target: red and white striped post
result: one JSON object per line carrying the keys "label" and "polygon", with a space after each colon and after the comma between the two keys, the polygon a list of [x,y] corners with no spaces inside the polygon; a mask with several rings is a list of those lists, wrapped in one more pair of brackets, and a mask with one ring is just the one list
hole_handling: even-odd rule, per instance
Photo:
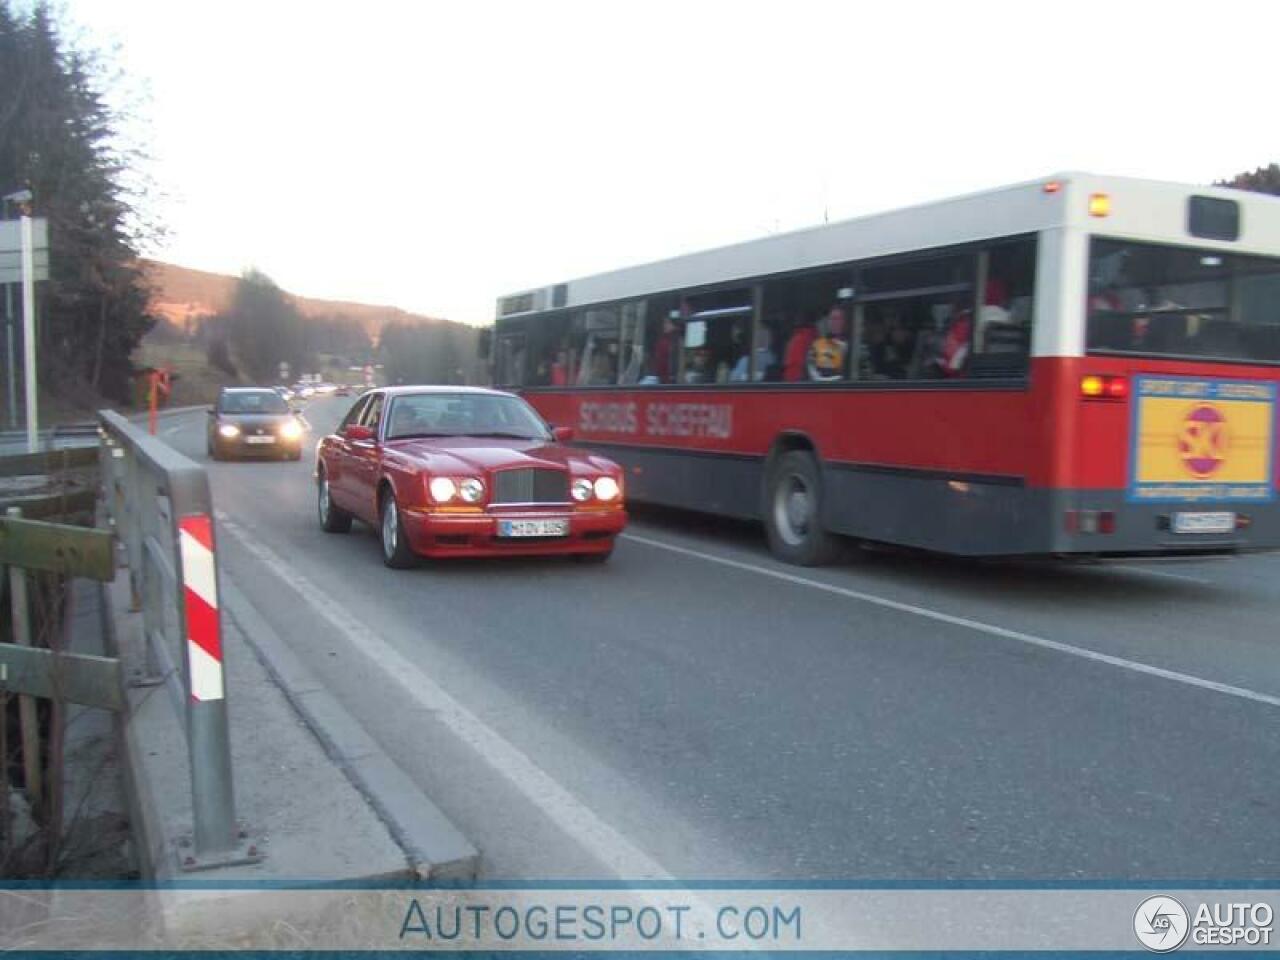
{"label": "red and white striped post", "polygon": [[207,512],[180,516],[177,521],[183,598],[184,657],[189,694],[187,707],[188,739],[192,776],[195,857],[233,850],[239,841],[235,818],[227,710],[226,706],[213,520]]}
{"label": "red and white striped post", "polygon": [[187,649],[191,700],[201,703],[224,699],[221,635],[211,519],[208,515],[194,515],[179,519],[179,533],[182,567]]}

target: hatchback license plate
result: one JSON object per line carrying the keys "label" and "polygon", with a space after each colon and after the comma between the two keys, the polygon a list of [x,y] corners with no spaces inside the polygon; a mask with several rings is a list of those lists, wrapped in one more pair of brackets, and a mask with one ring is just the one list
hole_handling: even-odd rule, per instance
{"label": "hatchback license plate", "polygon": [[500,520],[498,524],[498,536],[505,538],[558,537],[566,537],[569,532],[569,523],[567,519],[559,518],[557,519],[518,520]]}
{"label": "hatchback license plate", "polygon": [[1178,512],[1173,515],[1172,531],[1181,534],[1218,534],[1232,532],[1235,528],[1236,515],[1231,512]]}
{"label": "hatchback license plate", "polygon": [[259,436],[250,436],[246,437],[246,442],[249,444],[273,444],[276,439],[274,436],[264,435]]}

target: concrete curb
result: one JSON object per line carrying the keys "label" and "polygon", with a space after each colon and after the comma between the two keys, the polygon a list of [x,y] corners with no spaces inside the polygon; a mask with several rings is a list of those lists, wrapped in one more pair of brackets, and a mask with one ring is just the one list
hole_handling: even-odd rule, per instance
{"label": "concrete curb", "polygon": [[232,618],[275,683],[345,775],[365,798],[405,853],[420,878],[471,881],[475,879],[480,853],[327,690],[224,572],[221,581],[224,613]]}

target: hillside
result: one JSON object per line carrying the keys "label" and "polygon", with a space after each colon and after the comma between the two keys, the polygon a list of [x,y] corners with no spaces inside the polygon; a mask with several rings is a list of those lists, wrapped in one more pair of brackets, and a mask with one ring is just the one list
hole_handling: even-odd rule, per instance
{"label": "hillside", "polygon": [[[365,367],[375,366],[377,382],[482,382],[487,370],[477,353],[478,329],[469,325],[409,312],[398,307],[319,299],[282,292],[307,322],[309,370],[334,382],[365,383]],[[142,261],[153,291],[150,309],[161,320],[146,336],[132,357],[136,367],[166,367],[178,375],[171,400],[174,405],[210,402],[220,386],[246,383],[245,365],[226,351],[226,335],[212,319],[228,313],[240,278],[149,260]],[[221,340],[225,362],[220,366],[211,361]]]}
{"label": "hillside", "polygon": [[[238,280],[235,276],[208,272],[151,260],[142,260],[144,267],[155,292],[151,305],[154,313],[178,333],[194,334],[203,320],[223,311],[230,305]],[[287,297],[295,304],[305,318],[342,318],[358,324],[376,341],[377,335],[387,323],[440,323],[439,319],[408,312],[398,307],[318,299],[287,293]]]}

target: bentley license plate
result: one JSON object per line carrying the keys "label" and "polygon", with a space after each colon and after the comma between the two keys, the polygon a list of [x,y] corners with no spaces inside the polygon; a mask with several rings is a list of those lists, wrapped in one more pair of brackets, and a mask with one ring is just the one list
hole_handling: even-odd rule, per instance
{"label": "bentley license plate", "polygon": [[1235,528],[1235,514],[1231,512],[1178,512],[1173,515],[1173,532],[1181,534],[1218,534],[1232,532]]}
{"label": "bentley license plate", "polygon": [[498,524],[498,536],[505,538],[558,537],[566,537],[569,532],[569,522],[567,518],[556,518],[554,519],[515,520],[500,520]]}
{"label": "bentley license plate", "polygon": [[274,436],[266,435],[262,435],[260,436],[249,436],[245,438],[248,444],[270,444],[274,443],[276,438]]}

